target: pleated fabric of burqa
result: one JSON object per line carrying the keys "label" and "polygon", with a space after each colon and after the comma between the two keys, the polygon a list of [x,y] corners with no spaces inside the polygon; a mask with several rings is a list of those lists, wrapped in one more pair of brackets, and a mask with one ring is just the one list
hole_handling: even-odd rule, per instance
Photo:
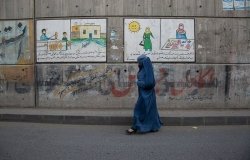
{"label": "pleated fabric of burqa", "polygon": [[137,59],[139,70],[137,74],[137,83],[139,96],[134,109],[133,124],[132,128],[136,130],[141,133],[158,131],[162,125],[157,108],[155,91],[154,86],[155,88],[155,81],[153,67],[150,58],[144,55],[140,55]]}

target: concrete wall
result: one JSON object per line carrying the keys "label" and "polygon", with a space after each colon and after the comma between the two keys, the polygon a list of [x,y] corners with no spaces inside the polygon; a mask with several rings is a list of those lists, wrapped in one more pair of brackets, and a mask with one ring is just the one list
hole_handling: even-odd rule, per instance
{"label": "concrete wall", "polygon": [[18,107],[34,107],[35,101],[35,94],[34,71],[34,67],[31,65],[1,65],[0,68],[0,73],[1,77],[0,84],[0,92],[1,106],[5,107],[9,107],[13,106]]}
{"label": "concrete wall", "polygon": [[[155,75],[157,82],[156,91],[159,108],[183,108],[187,109],[196,108],[250,108],[250,15],[250,11],[223,11],[222,1],[218,0],[100,0],[25,0],[2,0],[0,7],[0,23],[13,19],[17,21],[28,19],[31,23],[44,18],[48,19],[91,18],[107,18],[107,62],[101,63],[91,63],[87,62],[77,63],[33,63],[37,60],[20,63],[0,63],[0,107],[49,107],[110,108],[132,108],[136,100],[137,90],[134,82],[138,66],[134,63],[125,63],[123,59],[124,45],[123,23],[125,18],[195,18],[195,40],[196,46],[195,51],[196,61],[192,63],[154,63]],[[28,36],[30,46],[36,46],[33,41],[35,33],[30,26],[30,33],[34,32]],[[31,47],[29,55],[34,58],[36,54]],[[116,33],[116,39],[110,39],[112,31]],[[18,48],[14,52],[18,55]]]}

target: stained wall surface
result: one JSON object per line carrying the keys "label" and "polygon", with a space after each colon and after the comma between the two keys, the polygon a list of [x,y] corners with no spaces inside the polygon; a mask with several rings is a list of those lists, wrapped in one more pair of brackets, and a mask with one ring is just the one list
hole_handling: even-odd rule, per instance
{"label": "stained wall surface", "polygon": [[[38,107],[61,108],[133,108],[138,94],[136,84],[137,63],[124,61],[124,50],[126,43],[129,39],[125,39],[124,32],[124,19],[179,19],[194,19],[194,42],[195,60],[191,62],[154,62],[155,77],[157,84],[155,88],[159,108],[170,109],[181,108],[185,109],[236,108],[250,108],[250,11],[242,10],[224,11],[221,0],[88,0],[1,0],[0,6],[0,107]],[[67,61],[67,55],[63,52],[62,48],[73,49],[80,39],[66,41],[62,39],[63,31],[58,32],[58,41],[53,34],[50,27],[58,28],[62,26],[44,26],[50,36],[51,43],[43,43],[45,49],[52,51],[60,48],[58,52],[47,52],[47,54],[64,54],[65,58],[58,62],[51,61],[41,62],[37,61],[37,51],[40,49],[38,45],[40,30],[37,29],[37,22],[44,20],[68,20],[71,19],[106,19],[106,28],[95,43],[105,48],[106,60],[96,61]],[[95,45],[93,45],[91,36],[91,41],[81,41],[83,49],[87,48],[92,49],[86,51],[98,53]],[[72,31],[67,32],[68,40],[72,35]],[[82,22],[73,25],[82,26]],[[72,29],[73,21],[68,27]],[[77,50],[73,52],[78,54]]]}

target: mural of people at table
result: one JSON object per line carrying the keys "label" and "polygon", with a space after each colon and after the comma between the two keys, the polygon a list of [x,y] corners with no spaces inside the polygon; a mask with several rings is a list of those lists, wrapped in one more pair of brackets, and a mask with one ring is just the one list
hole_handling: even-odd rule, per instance
{"label": "mural of people at table", "polygon": [[184,29],[184,24],[182,23],[180,23],[177,30],[176,31],[176,39],[187,39],[186,32]]}
{"label": "mural of people at table", "polygon": [[106,61],[106,19],[63,19],[59,20],[38,20],[36,28],[37,32],[36,50],[38,62],[78,62],[82,61],[86,62],[91,61]]}

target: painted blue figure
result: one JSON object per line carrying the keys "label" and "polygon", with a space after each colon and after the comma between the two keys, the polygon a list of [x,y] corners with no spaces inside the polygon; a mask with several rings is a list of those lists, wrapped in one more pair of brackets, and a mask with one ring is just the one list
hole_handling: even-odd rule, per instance
{"label": "painted blue figure", "polygon": [[186,32],[184,29],[184,24],[180,23],[178,29],[176,31],[176,39],[187,39]]}
{"label": "painted blue figure", "polygon": [[50,38],[47,37],[46,33],[46,29],[42,29],[42,35],[40,37],[41,42],[42,41],[46,41],[50,39]]}
{"label": "painted blue figure", "polygon": [[154,73],[152,64],[150,58],[144,55],[140,55],[137,59],[139,70],[137,74],[137,83],[139,96],[134,109],[133,124],[131,128],[127,130],[127,133],[130,134],[138,132],[140,133],[155,132],[159,130],[162,124],[162,123],[159,116],[157,108],[155,90],[154,91],[155,84]]}

